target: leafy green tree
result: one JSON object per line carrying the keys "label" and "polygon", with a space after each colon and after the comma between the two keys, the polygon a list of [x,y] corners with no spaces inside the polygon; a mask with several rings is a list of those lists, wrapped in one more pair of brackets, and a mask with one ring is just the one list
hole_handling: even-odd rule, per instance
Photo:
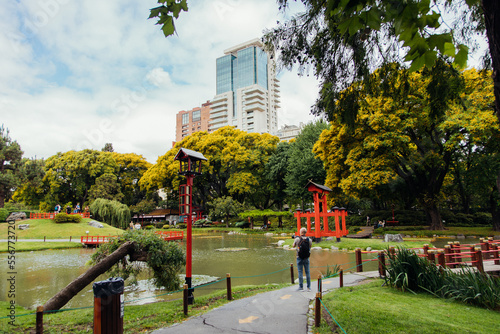
{"label": "leafy green tree", "polygon": [[31,159],[23,158],[18,173],[20,180],[19,185],[13,195],[13,200],[24,203],[29,206],[34,207],[38,207],[45,195],[43,187],[43,179],[45,175],[44,167],[46,162],[42,159]]}
{"label": "leafy green tree", "polygon": [[[155,203],[151,200],[150,200],[145,199],[135,205],[130,207],[131,214],[132,216],[136,215],[140,215],[152,212],[156,207]],[[177,201],[177,205],[178,207],[178,203]]]}
{"label": "leafy green tree", "polygon": [[114,152],[114,149],[112,143],[106,143],[104,147],[103,147],[101,151],[106,152]]}
{"label": "leafy green tree", "polygon": [[90,188],[94,185],[97,178],[104,174],[109,173],[113,174],[117,173],[118,167],[115,161],[110,153],[86,149],[81,151],[70,151],[63,153],[59,153],[47,159],[45,166],[44,186],[46,190],[46,201],[51,203],[52,208],[57,202],[62,203],[68,202],[79,203],[85,203],[88,198]]}
{"label": "leafy green tree", "polygon": [[287,185],[285,180],[288,168],[289,158],[289,150],[291,146],[289,142],[284,142],[279,143],[276,150],[270,157],[268,162],[265,167],[266,171],[265,175],[270,185],[272,191],[272,195],[277,205],[279,210],[282,210],[285,201],[287,197],[286,189]]}
{"label": "leafy green tree", "polygon": [[207,204],[212,208],[209,215],[211,220],[217,220],[225,217],[226,227],[229,227],[229,218],[237,215],[243,210],[243,206],[238,202],[229,196],[222,196],[224,197],[216,198]]}
{"label": "leafy green tree", "polygon": [[326,122],[321,121],[317,121],[308,124],[303,128],[301,132],[290,145],[288,152],[289,157],[288,162],[287,172],[285,177],[285,181],[287,185],[286,192],[290,198],[301,201],[304,206],[304,201],[308,202],[312,201],[312,195],[305,187],[309,180],[320,184],[324,184],[326,173],[320,158],[316,157],[313,151],[313,147],[318,140],[322,131],[327,130],[329,126]]}
{"label": "leafy green tree", "polygon": [[129,205],[133,205],[147,198],[152,199],[154,191],[148,192],[140,189],[139,181],[142,176],[152,165],[141,155],[133,153],[122,153],[112,152],[112,157],[118,166],[118,170],[115,174],[119,183],[121,188],[120,191],[124,194],[123,203]]}
{"label": "leafy green tree", "polygon": [[97,198],[99,199],[94,200],[90,206],[90,210],[92,214],[95,218],[111,225],[115,227],[124,229],[128,227],[128,225],[131,220],[131,216],[130,209],[126,205],[114,200],[110,200],[101,198]]}
{"label": "leafy green tree", "polygon": [[[174,147],[158,159],[157,163],[144,174],[139,183],[143,187],[148,190],[164,188],[167,193],[177,192],[180,184],[185,182],[183,177],[178,176],[179,162],[173,159],[181,147],[200,152],[209,160],[202,163],[202,174],[194,179],[194,202],[202,206],[214,198],[226,196],[231,196],[241,203],[248,199],[260,207],[270,206],[270,195],[266,191],[265,166],[269,158],[276,148],[279,138],[268,134],[249,133],[227,126],[211,133],[203,132],[197,132],[176,143]],[[263,194],[259,200],[258,194]]]}
{"label": "leafy green tree", "polygon": [[111,200],[115,200],[119,202],[123,199],[124,195],[120,190],[120,186],[117,181],[117,177],[113,174],[109,173],[105,173],[97,178],[96,177],[95,184],[90,187],[89,194],[89,201],[93,201],[98,198],[101,198]]}
{"label": "leafy green tree", "polygon": [[[324,132],[314,150],[324,162],[327,173],[326,184],[333,189],[332,199],[343,193],[359,198],[370,196],[381,187],[401,178],[418,200],[418,204],[426,211],[430,229],[442,229],[443,225],[439,209],[442,199],[442,186],[449,172],[455,152],[461,143],[470,139],[475,130],[474,126],[487,128],[491,131],[496,131],[496,120],[490,108],[492,102],[491,83],[485,74],[472,70],[461,73],[439,61],[432,70],[424,70],[420,73],[411,72],[396,65],[389,65],[375,72],[369,79],[377,88],[370,90],[365,89],[364,82],[355,83],[347,90],[357,90],[364,93],[360,103],[359,116],[351,128],[339,119],[333,121],[329,130]],[[438,90],[447,90],[438,101],[434,98]],[[487,95],[482,99],[475,99],[481,92]],[[390,79],[390,84],[384,85],[384,81]],[[349,97],[349,91],[342,95]]]}
{"label": "leafy green tree", "polygon": [[19,183],[18,169],[21,163],[23,152],[17,141],[10,139],[9,130],[2,125],[0,128],[0,208],[4,207],[5,200],[9,198],[13,190]]}
{"label": "leafy green tree", "polygon": [[[125,279],[131,278],[132,283],[136,283],[139,274],[145,270],[151,270],[153,273],[153,279],[154,283],[157,288],[164,288],[168,291],[178,290],[180,286],[180,282],[179,273],[185,263],[185,257],[181,248],[178,243],[171,242],[167,242],[160,238],[151,231],[127,231],[121,236],[112,240],[112,242],[101,245],[93,255],[91,260],[92,264],[98,265],[104,259],[115,251],[122,245],[130,241],[134,243],[133,252],[124,260],[117,263],[108,273],[112,276],[121,277]],[[134,265],[134,261],[145,261],[149,266],[141,266]]]}
{"label": "leafy green tree", "polygon": [[[500,4],[495,0],[414,0],[402,1],[380,0],[341,1],[335,0],[313,1],[305,0],[305,13],[297,15],[266,34],[266,42],[280,52],[280,60],[286,68],[298,63],[302,70],[307,67],[315,68],[315,73],[322,81],[321,96],[316,105],[316,113],[326,112],[330,116],[339,115],[352,124],[358,107],[358,99],[353,99],[342,104],[334,103],[340,93],[352,83],[362,78],[366,78],[373,69],[392,62],[411,62],[411,71],[420,69],[424,66],[430,69],[439,57],[447,57],[463,68],[466,63],[469,51],[467,44],[479,34],[488,38],[490,49],[491,63],[493,67],[497,115],[500,119],[500,48],[500,36]],[[459,25],[446,22],[447,17],[457,17],[454,11],[458,11],[460,16]],[[281,9],[285,9],[290,0],[278,0]]]}

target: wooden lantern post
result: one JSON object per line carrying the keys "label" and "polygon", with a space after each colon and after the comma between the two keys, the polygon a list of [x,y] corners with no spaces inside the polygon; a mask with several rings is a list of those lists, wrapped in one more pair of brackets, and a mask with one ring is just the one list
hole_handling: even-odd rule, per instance
{"label": "wooden lantern post", "polygon": [[185,283],[188,287],[188,304],[194,304],[194,298],[192,284],[192,216],[193,212],[192,207],[193,180],[196,175],[201,175],[201,168],[202,162],[207,160],[202,153],[187,149],[181,148],[174,158],[174,161],[179,160],[180,164],[179,175],[184,175],[186,178],[186,184],[180,186],[180,215],[187,215],[186,256],[186,272]]}

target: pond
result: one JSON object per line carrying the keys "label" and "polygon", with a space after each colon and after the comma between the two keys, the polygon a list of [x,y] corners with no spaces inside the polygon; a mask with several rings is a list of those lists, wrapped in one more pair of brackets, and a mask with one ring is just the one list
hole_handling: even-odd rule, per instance
{"label": "pond", "polygon": [[[233,286],[290,282],[290,264],[295,262],[295,251],[277,247],[277,242],[285,237],[257,235],[230,235],[223,233],[211,233],[203,235],[194,235],[193,240],[193,256],[192,269],[193,275],[207,275],[225,279],[227,273],[231,274]],[[16,266],[18,270],[16,285],[17,292],[16,303],[24,307],[33,308],[44,303],[73,280],[89,268],[85,266],[95,249],[80,249],[53,250],[33,252],[21,252],[16,255]],[[311,255],[311,276],[314,281],[320,273],[326,273],[327,266],[340,265],[345,270],[351,270],[355,265],[354,253],[321,250],[312,250]],[[162,300],[181,298],[181,293],[167,295],[165,291],[155,289],[144,276],[137,286],[125,287],[125,301],[131,304],[142,304]],[[64,308],[88,306],[93,305],[93,296],[92,285],[89,285],[70,301]],[[223,281],[195,289],[194,297],[211,292],[217,289],[225,289],[227,283]],[[365,271],[377,269],[377,262],[371,262],[364,265]],[[3,301],[7,296],[6,287],[3,283],[0,287],[0,292]],[[230,251],[231,248],[247,248],[240,251]],[[106,279],[103,275],[95,281]],[[221,248],[229,251],[220,251]]]}

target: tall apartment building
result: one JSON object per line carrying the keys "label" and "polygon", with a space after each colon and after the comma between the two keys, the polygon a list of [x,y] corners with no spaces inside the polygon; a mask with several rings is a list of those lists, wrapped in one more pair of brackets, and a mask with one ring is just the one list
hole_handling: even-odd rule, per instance
{"label": "tall apartment building", "polygon": [[216,60],[216,95],[212,101],[209,125],[213,131],[224,126],[231,125],[248,132],[269,133],[274,134],[277,130],[277,111],[280,101],[279,81],[276,77],[274,62],[269,54],[263,50],[263,46],[259,39],[254,39],[245,43],[235,46],[224,51],[224,55]]}
{"label": "tall apartment building", "polygon": [[196,107],[191,110],[178,112],[176,116],[176,141],[181,141],[185,137],[195,132],[202,131],[206,131],[210,132],[210,127],[209,123],[211,107],[211,103],[212,102],[208,101],[200,107]]}

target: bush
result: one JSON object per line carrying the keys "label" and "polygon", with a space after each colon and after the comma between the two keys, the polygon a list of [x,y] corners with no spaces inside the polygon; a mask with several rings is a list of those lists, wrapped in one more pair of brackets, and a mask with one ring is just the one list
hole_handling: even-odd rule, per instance
{"label": "bush", "polygon": [[487,212],[478,212],[473,215],[473,220],[476,226],[477,225],[492,225],[492,214]]}
{"label": "bush", "polygon": [[9,215],[10,214],[8,210],[4,208],[0,208],[0,221],[6,221],[6,220]]}
{"label": "bush", "polygon": [[72,215],[64,213],[59,213],[53,219],[55,223],[80,223],[82,219],[83,218],[79,215]]}
{"label": "bush", "polygon": [[162,226],[162,229],[169,229],[170,227],[170,225],[168,224],[166,224]]}
{"label": "bush", "polygon": [[155,228],[154,225],[149,225],[145,226],[145,229],[150,230]]}

